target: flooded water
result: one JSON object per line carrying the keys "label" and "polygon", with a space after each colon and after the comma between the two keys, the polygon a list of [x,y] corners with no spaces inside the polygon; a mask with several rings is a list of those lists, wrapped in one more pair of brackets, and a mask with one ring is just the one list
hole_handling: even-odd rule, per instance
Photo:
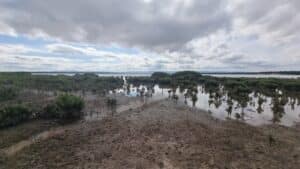
{"label": "flooded water", "polygon": [[[292,126],[296,124],[294,123],[300,122],[300,104],[299,100],[289,98],[286,102],[282,107],[282,111],[276,104],[273,98],[265,96],[261,94],[256,95],[253,93],[249,94],[249,101],[243,106],[239,103],[229,98],[227,94],[222,95],[216,99],[210,94],[205,92],[204,88],[202,86],[198,86],[197,100],[194,106],[191,98],[185,98],[186,89],[181,92],[178,88],[176,91],[176,95],[179,97],[179,101],[184,103],[191,107],[195,107],[197,108],[211,113],[211,115],[217,118],[222,120],[231,119],[237,119],[239,120],[255,126],[274,123],[280,124],[286,126]],[[165,88],[160,88],[159,85],[155,85],[152,89],[147,88],[147,86],[143,86],[135,87],[131,85],[129,92],[127,89],[117,89],[116,92],[121,93],[129,97],[141,97],[141,91],[148,100],[156,100],[169,98],[173,94],[168,92],[171,89]]]}
{"label": "flooded water", "polygon": [[202,74],[204,75],[217,77],[221,77],[238,78],[272,78],[289,79],[295,79],[300,78],[300,75],[291,75],[285,74],[287,75],[281,74]]}
{"label": "flooded water", "polygon": [[[147,72],[134,72],[130,73],[124,72],[108,73],[106,73],[92,72],[94,73],[100,77],[120,77],[124,76],[131,77],[147,77],[151,76],[151,73]],[[32,73],[32,75],[46,75],[55,76],[62,75],[69,76],[73,76],[77,74],[85,74],[82,72],[34,72],[36,73]]]}
{"label": "flooded water", "polygon": [[[228,101],[228,96],[226,95],[217,100],[213,100],[208,93],[200,92],[197,95],[198,100],[195,105],[197,108],[205,110],[211,112],[212,116],[213,116],[219,119],[225,120],[228,118],[237,119],[237,118],[250,124],[256,126],[266,124],[276,123],[287,126],[291,126],[300,121],[300,106],[296,103],[292,103],[292,100],[289,100],[287,104],[284,105],[282,112],[274,112],[273,108],[274,104],[271,97],[261,96],[265,101],[260,107],[258,101],[258,97],[255,97],[253,93],[249,95],[250,99],[247,103],[245,107],[240,106],[237,101],[233,101],[232,108],[231,112],[228,111],[229,106]],[[192,101],[189,99],[187,99],[187,104],[192,107]],[[181,101],[184,97],[181,93],[180,95]],[[201,91],[201,86],[200,89],[199,91]]]}

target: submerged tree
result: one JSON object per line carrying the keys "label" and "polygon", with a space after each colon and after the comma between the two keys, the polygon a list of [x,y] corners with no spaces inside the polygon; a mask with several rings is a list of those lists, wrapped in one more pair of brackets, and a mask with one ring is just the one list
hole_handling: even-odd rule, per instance
{"label": "submerged tree", "polygon": [[171,94],[172,90],[168,90],[168,97],[171,98]]}
{"label": "submerged tree", "polygon": [[178,98],[179,99],[178,95],[174,94],[176,95],[173,95],[173,99],[177,105],[178,102]]}
{"label": "submerged tree", "polygon": [[187,99],[189,96],[187,92],[184,94],[184,103],[187,104]]}
{"label": "submerged tree", "polygon": [[235,114],[236,119],[240,119],[241,117],[242,116],[238,113]]}
{"label": "submerged tree", "polygon": [[262,113],[263,109],[262,108],[262,104],[267,101],[261,97],[263,96],[259,96],[258,99],[258,106],[257,111],[260,115]]}
{"label": "submerged tree", "polygon": [[280,122],[281,119],[285,113],[284,109],[285,101],[282,101],[281,97],[277,96],[276,96],[272,98],[272,107],[273,115],[273,119],[272,119],[274,123]]}
{"label": "submerged tree", "polygon": [[196,93],[193,93],[191,97],[192,103],[193,103],[193,107],[195,107],[197,100],[198,100],[197,95]]}
{"label": "submerged tree", "polygon": [[291,109],[294,110],[295,110],[296,99],[295,98],[291,98],[290,105],[291,105]]}
{"label": "submerged tree", "polygon": [[130,95],[131,91],[130,86],[128,83],[126,87],[127,88],[126,91],[127,91],[127,95]]}
{"label": "submerged tree", "polygon": [[146,91],[145,87],[142,87],[141,91],[140,89],[140,96],[143,97],[145,93],[145,89]]}
{"label": "submerged tree", "polygon": [[231,117],[231,116],[233,109],[233,103],[232,99],[229,98],[227,101],[228,108],[227,106],[226,110],[227,112],[229,117]]}

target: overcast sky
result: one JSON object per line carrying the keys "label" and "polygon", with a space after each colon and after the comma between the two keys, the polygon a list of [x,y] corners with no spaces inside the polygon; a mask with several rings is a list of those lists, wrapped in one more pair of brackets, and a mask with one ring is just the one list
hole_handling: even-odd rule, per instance
{"label": "overcast sky", "polygon": [[11,0],[0,0],[0,71],[164,71],[190,70],[209,71],[259,71],[282,70],[300,70],[300,0],[125,0]]}

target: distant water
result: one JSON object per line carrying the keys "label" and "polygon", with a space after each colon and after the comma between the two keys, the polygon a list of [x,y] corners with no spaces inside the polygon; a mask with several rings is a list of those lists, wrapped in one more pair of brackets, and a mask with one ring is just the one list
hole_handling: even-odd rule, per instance
{"label": "distant water", "polygon": [[[100,77],[120,77],[124,76],[129,77],[146,77],[144,76],[148,77],[151,76],[151,73],[125,73],[119,72],[121,73],[94,73],[96,74]],[[74,72],[69,73],[65,72],[59,73],[54,72],[56,73],[46,72],[42,72],[40,73],[32,73],[32,75],[46,75],[55,76],[62,75],[69,76],[73,76],[77,74],[85,74],[83,73],[72,73]]]}
{"label": "distant water", "polygon": [[[300,75],[292,75],[274,74],[202,74],[207,76],[222,77],[239,78],[243,77],[250,78],[274,78],[289,79],[293,79],[300,78]],[[151,76],[151,73],[143,73],[145,72],[137,73],[129,73],[123,72],[125,73],[119,72],[121,73],[96,73],[98,76],[103,77],[113,76],[114,77],[119,77],[123,76],[130,77],[139,77],[144,76],[148,77]],[[60,75],[73,76],[77,73],[70,72],[70,73],[65,72],[63,73],[54,73],[44,72],[42,73],[31,73],[34,75],[50,75],[55,76]],[[84,74],[82,73],[81,73],[79,74]]]}
{"label": "distant water", "polygon": [[204,75],[218,77],[222,77],[239,78],[243,78],[241,77],[250,78],[272,78],[289,79],[295,79],[300,78],[300,75],[290,75],[286,74],[288,75],[278,74],[202,74]]}

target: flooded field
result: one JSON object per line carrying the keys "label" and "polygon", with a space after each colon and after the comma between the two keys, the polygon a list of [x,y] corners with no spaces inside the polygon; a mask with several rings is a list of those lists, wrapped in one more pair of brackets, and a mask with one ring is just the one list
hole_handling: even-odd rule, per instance
{"label": "flooded field", "polygon": [[[237,119],[245,122],[249,124],[257,126],[266,124],[270,124],[274,123],[279,124],[286,126],[292,126],[299,122],[300,122],[300,104],[299,100],[292,97],[283,97],[275,98],[264,96],[263,94],[251,92],[248,96],[246,102],[242,103],[235,100],[231,99],[225,91],[215,93],[211,92],[212,93],[207,92],[203,86],[197,86],[197,100],[194,104],[191,98],[186,97],[187,89],[180,90],[178,87],[176,90],[176,94],[178,97],[178,101],[182,102],[186,104],[191,107],[193,107],[210,112],[212,116],[222,120],[231,119]],[[142,85],[137,87],[130,85],[130,90],[125,88],[121,89],[118,89],[114,92],[123,94],[128,97],[140,97],[142,101],[146,102],[147,101],[164,99],[168,98],[172,99],[173,94],[171,88],[162,88],[156,85],[151,88]],[[141,92],[143,96],[141,97]]]}

